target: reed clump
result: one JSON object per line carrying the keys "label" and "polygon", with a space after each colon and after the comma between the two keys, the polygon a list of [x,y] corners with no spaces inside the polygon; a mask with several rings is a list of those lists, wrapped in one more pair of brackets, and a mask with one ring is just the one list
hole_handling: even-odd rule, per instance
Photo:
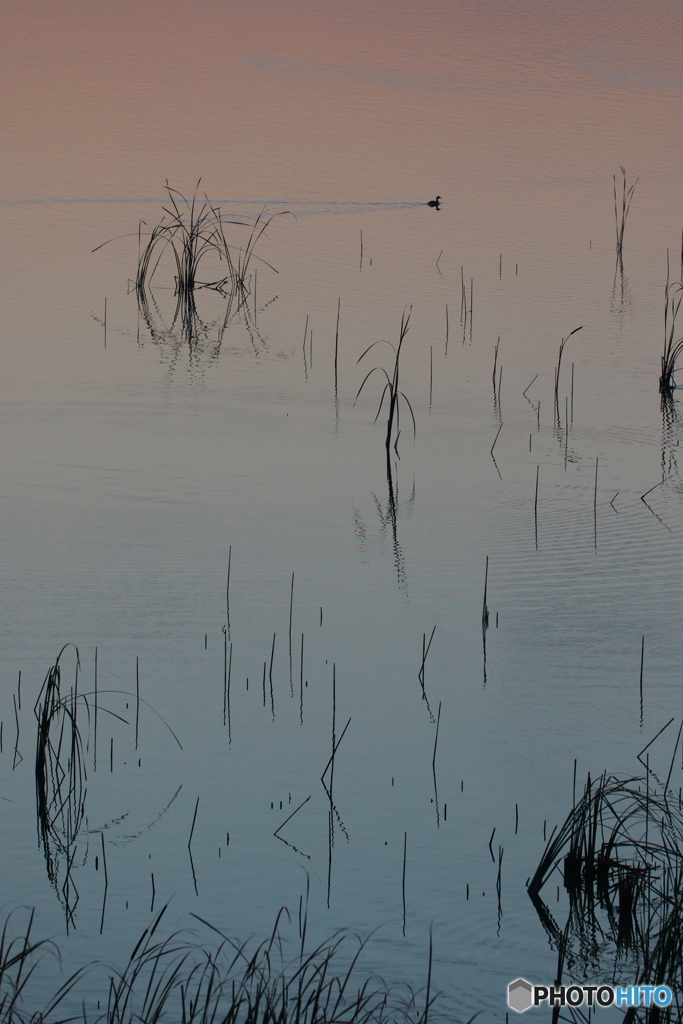
{"label": "reed clump", "polygon": [[623,271],[623,243],[626,223],[634,193],[639,180],[639,177],[632,184],[628,184],[625,166],[620,167],[621,174],[620,187],[617,183],[617,175],[613,174],[614,192],[614,204],[615,218],[617,263],[619,268]]}
{"label": "reed clump", "polygon": [[386,382],[383,388],[374,422],[378,420],[383,408],[385,399],[388,395],[388,403],[385,444],[388,457],[393,439],[393,448],[398,455],[397,446],[401,431],[400,426],[400,412],[401,402],[405,403],[411,415],[414,435],[416,431],[415,418],[411,404],[404,391],[400,389],[400,361],[402,346],[409,329],[412,306],[402,313],[399,338],[397,345],[385,340],[375,342],[363,352],[357,361],[357,365],[379,344],[388,344],[394,353],[394,361],[390,373],[382,366],[375,366],[367,373],[358,390],[355,401],[359,398],[366,384],[376,372],[384,376]]}
{"label": "reed clump", "polygon": [[[246,302],[251,292],[251,267],[255,257],[255,247],[276,214],[267,218],[262,211],[251,223],[247,220],[226,220],[219,206],[209,200],[205,193],[203,199],[198,196],[199,181],[192,196],[188,197],[167,183],[168,205],[162,207],[165,215],[152,229],[145,245],[141,243],[135,284],[138,296],[144,299],[163,256],[170,251],[175,267],[176,318],[184,322],[195,315],[195,292],[201,289],[213,290],[227,300],[228,316],[236,304],[238,308]],[[223,267],[226,273],[212,281],[199,281],[200,266],[208,257],[215,257]],[[251,227],[245,246],[237,246],[228,241],[226,229],[235,225]]]}
{"label": "reed clump", "polygon": [[670,282],[667,274],[667,281],[665,289],[664,328],[664,346],[661,361],[661,372],[659,382],[659,390],[663,396],[670,393],[676,386],[674,376],[678,360],[683,350],[683,336],[677,338],[677,319],[683,297],[683,281],[675,282]]}
{"label": "reed clump", "polygon": [[[560,953],[560,961],[570,969],[581,968],[588,974],[597,964],[630,973],[628,984],[669,984],[675,996],[668,1008],[653,1007],[639,1011],[638,1019],[663,1024],[683,1019],[683,817],[678,800],[667,785],[654,786],[649,776],[623,779],[605,774],[593,781],[589,775],[582,795],[559,830],[553,832],[527,889],[543,924]],[[569,901],[569,915],[564,929],[557,925],[541,897],[542,890],[558,872],[562,877]]]}
{"label": "reed clump", "polygon": [[[87,701],[77,693],[77,682],[66,692],[62,692],[61,660],[68,643],[60,652],[54,664],[47,673],[34,708],[37,726],[35,773],[38,831],[46,862],[48,876],[67,912],[67,919],[71,918],[77,897],[71,875],[77,841],[84,824],[87,777],[79,712],[87,709]],[[75,648],[77,669],[80,664],[78,650]]]}
{"label": "reed clump", "polygon": [[[195,355],[217,356],[224,331],[238,315],[243,317],[250,334],[256,334],[256,262],[277,274],[278,270],[254,251],[273,219],[291,211],[267,215],[265,208],[254,218],[227,219],[218,204],[199,192],[201,178],[190,197],[166,182],[167,202],[161,220],[148,231],[146,221],[140,221],[138,228],[138,258],[135,278],[130,282],[136,294],[141,318],[146,324],[155,343],[172,344],[178,354],[178,339],[188,342]],[[175,308],[169,328],[165,321],[152,289],[156,274],[170,262],[174,272]],[[212,291],[226,303],[219,315],[209,323],[201,322],[195,297],[200,290]],[[246,228],[239,242],[234,238],[232,228]],[[218,338],[213,341],[208,335],[213,328],[217,328]],[[115,239],[111,239],[95,247],[94,253]],[[254,295],[253,310],[247,300]],[[106,339],[106,309],[105,305],[105,343]]]}
{"label": "reed clump", "polygon": [[167,907],[162,909],[143,933],[123,970],[108,968],[98,1011],[89,1010],[88,1001],[79,991],[79,984],[87,972],[89,993],[93,993],[93,974],[102,967],[95,963],[75,973],[58,990],[45,1009],[31,1015],[28,1004],[33,988],[45,989],[38,978],[42,944],[31,941],[32,912],[27,927],[13,940],[7,938],[12,922],[9,918],[0,937],[0,1024],[18,1024],[27,1020],[44,1020],[60,1006],[60,1015],[76,1003],[78,1019],[87,1024],[129,1024],[165,1020],[214,1024],[396,1024],[426,1024],[435,1000],[428,982],[426,990],[418,994],[406,987],[392,989],[375,976],[368,976],[359,964],[366,942],[357,939],[354,950],[347,949],[350,936],[340,932],[309,951],[306,947],[306,916],[300,920],[298,950],[290,960],[285,957],[286,941],[279,923],[285,911],[278,914],[270,939],[256,946],[231,938],[200,918],[196,918],[218,935],[218,944],[211,946],[178,933],[160,939],[160,925]]}
{"label": "reed clump", "polygon": [[[44,854],[49,881],[65,911],[67,931],[74,925],[79,895],[74,879],[74,869],[85,862],[88,843],[86,808],[87,782],[86,755],[91,737],[93,741],[93,770],[97,764],[97,732],[98,710],[128,725],[128,721],[101,704],[101,693],[114,693],[134,699],[136,703],[135,726],[135,747],[137,751],[140,708],[144,706],[156,715],[182,750],[182,745],[172,728],[154,707],[140,697],[139,685],[134,693],[127,691],[98,691],[96,680],[94,693],[79,692],[78,683],[80,660],[78,648],[71,644],[65,644],[46,674],[34,707],[34,713],[37,723],[35,765],[36,810],[39,842]],[[75,677],[68,687],[63,684],[62,662],[64,654],[72,646],[75,653]],[[91,735],[91,706],[89,698],[94,698],[93,730]]]}

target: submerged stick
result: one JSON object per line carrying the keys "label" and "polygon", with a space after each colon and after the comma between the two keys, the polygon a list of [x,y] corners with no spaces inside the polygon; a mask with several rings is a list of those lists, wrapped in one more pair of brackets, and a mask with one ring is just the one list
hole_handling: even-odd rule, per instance
{"label": "submerged stick", "polygon": [[426,633],[423,633],[422,654],[422,661],[420,669],[418,673],[418,679],[420,683],[422,692],[422,698],[426,703],[431,722],[434,722],[434,719],[426,692],[425,681],[425,672],[426,660],[430,650],[436,628],[436,623],[432,630],[430,637],[429,642],[426,641]]}
{"label": "submerged stick", "polygon": [[597,495],[598,473],[598,457],[596,456],[595,474],[594,495],[594,534],[595,550],[597,553]]}
{"label": "submerged stick", "polygon": [[334,377],[335,399],[338,399],[338,355],[339,333],[340,311],[340,298],[339,296],[337,313],[335,339],[334,362]]}
{"label": "submerged stick", "polygon": [[406,892],[405,888],[406,876],[407,846],[407,831],[404,831],[403,867],[402,872],[402,897],[403,919],[403,926],[402,931],[404,938],[406,931]]}
{"label": "submerged stick", "polygon": [[470,299],[469,322],[469,330],[470,342],[472,339],[473,317],[473,278],[471,278],[470,283]]}
{"label": "submerged stick", "polygon": [[227,573],[226,592],[226,615],[227,637],[229,641],[231,639],[230,634],[230,586],[231,564],[231,544],[229,547],[229,552]]}
{"label": "submerged stick", "polygon": [[436,767],[436,757],[439,731],[441,708],[441,702],[440,700],[437,714],[435,739],[433,752],[432,765],[432,769],[434,788],[434,801],[436,814],[437,828],[440,829],[440,817]]}
{"label": "submerged stick", "polygon": [[224,660],[223,683],[223,725],[226,726],[227,710],[227,662],[228,658],[227,649],[227,628],[223,626],[224,640]]}
{"label": "submerged stick", "polygon": [[487,604],[487,588],[488,580],[489,558],[487,554],[486,561],[485,576],[484,591],[482,613],[482,624],[485,631],[488,627],[489,623],[489,610]]}
{"label": "submerged stick", "polygon": [[304,658],[304,634],[302,631],[301,640],[300,672],[300,725],[303,725],[303,698],[304,680],[303,676]]}
{"label": "submerged stick", "polygon": [[650,802],[649,784],[650,782],[649,753],[646,756],[646,816],[645,839],[645,844],[647,847],[648,839],[649,824]]}
{"label": "submerged stick", "polygon": [[290,598],[289,621],[288,641],[289,639],[289,664],[290,686],[290,696],[293,697],[293,665],[292,642],[293,599],[294,587],[294,571],[291,579]]}
{"label": "submerged stick", "polygon": [[279,834],[282,829],[308,802],[311,798],[311,794],[297,806],[297,807],[281,824],[275,831],[273,835],[286,845],[292,848],[296,852],[303,856],[307,859],[311,860],[311,855],[309,855],[304,852],[285,839]]}
{"label": "submerged stick", "polygon": [[327,905],[330,908],[332,862],[332,851],[334,844],[333,790],[335,759],[337,746],[336,739],[336,664],[333,662],[332,696],[332,752],[329,764],[330,769],[329,790],[328,849]]}
{"label": "submerged stick", "polygon": [[307,313],[306,319],[302,350],[303,348],[303,356],[305,375],[306,381],[308,378],[308,370],[306,356],[306,344],[308,333],[308,328],[309,316]]}
{"label": "submerged stick", "polygon": [[535,535],[535,542],[536,550],[538,550],[538,499],[539,477],[540,466],[537,464],[536,483],[535,488],[534,511]]}
{"label": "submerged stick", "polygon": [[681,736],[681,732],[683,731],[683,720],[682,718],[677,736],[665,784],[664,788],[665,796],[667,792],[672,772]]}
{"label": "submerged stick", "polygon": [[437,714],[436,729],[435,739],[433,753],[432,766],[435,771],[435,766],[439,733],[440,718],[441,710],[441,702],[440,700]]}
{"label": "submerged stick", "polygon": [[672,479],[673,474],[654,485],[640,496],[640,498],[642,501],[653,491],[659,487],[663,486],[664,483],[668,482],[668,480]]}
{"label": "submerged stick", "polygon": [[639,685],[640,707],[640,711],[641,723],[643,716],[643,678],[644,656],[644,645],[645,637],[643,634],[641,644],[641,655],[640,672]]}
{"label": "submerged stick", "polygon": [[229,745],[231,742],[231,702],[230,698],[231,684],[231,674],[233,646],[231,641],[230,646],[228,662],[227,677],[224,682],[224,712],[223,723],[225,727],[227,721]]}
{"label": "submerged stick", "polygon": [[198,795],[196,803],[189,836],[187,845],[191,866],[194,886],[196,895],[198,895],[197,882],[191,846],[195,826],[200,798]]}
{"label": "submerged stick", "polygon": [[97,735],[98,713],[98,648],[95,646],[94,673],[94,726],[93,749],[93,771],[97,770]]}
{"label": "submerged stick", "polygon": [[500,336],[498,336],[494,351],[494,361],[493,365],[492,378],[494,394],[494,400],[496,396],[496,373],[497,365],[498,353],[500,342]]}
{"label": "submerged stick", "polygon": [[275,645],[276,635],[274,632],[271,651],[269,674],[270,695],[272,719],[275,721],[274,695],[273,680],[272,674],[273,668],[274,653]]}
{"label": "submerged stick", "polygon": [[538,377],[537,373],[532,380],[522,393],[524,397],[527,397],[527,393],[529,389]]}
{"label": "submerged stick", "polygon": [[498,850],[498,867],[496,883],[497,901],[498,925],[498,935],[500,932],[500,925],[503,914],[502,909],[502,862],[505,848],[499,845]]}
{"label": "submerged stick", "polygon": [[675,719],[672,716],[667,722],[655,735],[637,755],[638,760],[641,760],[642,764],[642,754],[646,752],[658,738],[672,723]]}
{"label": "submerged stick", "polygon": [[425,1009],[420,1024],[428,1024],[428,1016],[431,1005],[431,1001],[430,997],[431,989],[432,962],[433,956],[433,933],[432,935],[433,924],[430,924],[429,935],[429,948],[428,969],[426,993]]}
{"label": "submerged stick", "polygon": [[135,729],[135,750],[138,751],[139,729],[140,698],[139,666],[139,658],[136,656],[136,706]]}
{"label": "submerged stick", "polygon": [[274,832],[273,835],[278,838],[280,838],[279,833],[284,826],[286,825],[311,798],[312,794],[311,794],[300,803],[296,808],[280,825]]}
{"label": "submerged stick", "polygon": [[105,912],[108,887],[108,876],[106,856],[106,851],[104,837],[104,833],[100,831],[101,840],[104,877],[105,881],[104,886],[102,907],[100,929],[100,934],[103,934],[103,929]]}
{"label": "submerged stick", "polygon": [[16,736],[14,750],[14,756],[12,770],[15,770],[18,764],[20,764],[24,757],[20,753],[18,748],[20,733],[20,728],[18,714],[17,703],[15,694],[13,694],[13,700],[16,729]]}
{"label": "submerged stick", "polygon": [[102,854],[103,867],[105,882],[105,891],[108,886],[108,876],[106,856],[106,850],[104,838],[104,834],[101,830],[100,834],[101,838]]}

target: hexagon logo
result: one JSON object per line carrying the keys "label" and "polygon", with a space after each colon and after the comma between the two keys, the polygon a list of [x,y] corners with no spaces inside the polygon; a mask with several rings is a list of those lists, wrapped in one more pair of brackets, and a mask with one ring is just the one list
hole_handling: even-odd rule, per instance
{"label": "hexagon logo", "polygon": [[533,1005],[532,992],[532,985],[523,978],[519,978],[508,985],[508,1006],[515,1011],[520,1013],[529,1009]]}

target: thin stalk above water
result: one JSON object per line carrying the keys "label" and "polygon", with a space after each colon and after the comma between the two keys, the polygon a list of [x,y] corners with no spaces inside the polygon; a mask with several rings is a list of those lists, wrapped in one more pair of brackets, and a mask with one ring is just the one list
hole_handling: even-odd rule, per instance
{"label": "thin stalk above water", "polygon": [[635,190],[639,180],[638,177],[632,184],[628,186],[626,170],[622,164],[620,169],[621,173],[620,189],[617,184],[617,175],[613,174],[614,190],[614,206],[615,216],[617,261],[619,268],[623,270],[623,244],[626,222]]}
{"label": "thin stalk above water", "polygon": [[367,374],[359,388],[356,397],[356,402],[366,384],[373,374],[377,372],[383,374],[386,379],[375,418],[374,423],[379,418],[384,404],[385,396],[389,396],[385,446],[388,454],[396,430],[393,446],[397,454],[397,446],[400,433],[400,399],[404,401],[411,415],[414,432],[416,432],[416,424],[412,406],[404,391],[400,390],[400,359],[403,343],[408,332],[412,309],[411,305],[402,315],[398,345],[394,346],[390,341],[375,342],[364,351],[357,361],[357,366],[369,352],[377,345],[383,343],[390,345],[394,353],[394,361],[391,376],[384,367],[380,366],[373,367]]}

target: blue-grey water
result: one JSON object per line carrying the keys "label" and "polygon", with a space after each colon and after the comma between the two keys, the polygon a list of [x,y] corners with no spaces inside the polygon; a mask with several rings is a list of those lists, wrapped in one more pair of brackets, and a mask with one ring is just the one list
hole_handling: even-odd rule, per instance
{"label": "blue-grey water", "polygon": [[[56,937],[69,969],[93,959],[123,963],[143,928],[168,901],[167,929],[196,928],[195,913],[233,936],[267,938],[280,907],[296,912],[310,878],[310,933],[321,940],[338,928],[374,932],[363,961],[387,980],[425,984],[431,926],[435,985],[451,1019],[505,1021],[506,984],[515,977],[554,978],[557,959],[525,890],[553,827],[565,820],[577,787],[604,771],[638,775],[637,754],[658,730],[676,720],[650,748],[650,767],[666,778],[681,713],[679,581],[683,567],[677,393],[663,412],[658,391],[668,255],[670,280],[680,277],[679,69],[682,24],[677,5],[265,4],[231,12],[213,3],[54,9],[37,3],[10,13],[3,75],[17,101],[3,112],[9,154],[0,173],[3,273],[0,278],[2,463],[1,907],[36,906],[36,934]],[[192,347],[173,323],[173,265],[162,260],[153,289],[157,306],[154,331],[140,314],[132,281],[143,231],[162,217],[165,181],[220,202],[228,220],[256,216],[262,207],[274,217],[256,252],[248,306],[223,329],[220,296],[199,292],[205,332]],[[83,718],[87,791],[68,899],[50,884],[37,833],[34,705],[45,675],[63,646],[74,643],[80,654],[79,691],[88,697],[91,719]],[[415,414],[416,432],[405,404],[388,481],[379,372],[356,394],[372,366],[389,368],[403,314],[411,310],[401,358],[401,387]],[[623,274],[615,265],[613,174],[637,182],[624,236]],[[332,838],[329,801],[321,776],[349,719],[335,756]],[[545,897],[559,922],[567,914],[560,876]],[[73,647],[62,654],[63,686],[74,682]],[[555,408],[555,370],[561,340],[576,328],[563,353]],[[669,782],[676,793],[682,782],[679,753]],[[486,559],[489,627],[482,631]],[[97,650],[98,725],[92,719]],[[95,979],[83,983],[89,999],[100,998]],[[41,996],[55,980],[46,965]]]}

